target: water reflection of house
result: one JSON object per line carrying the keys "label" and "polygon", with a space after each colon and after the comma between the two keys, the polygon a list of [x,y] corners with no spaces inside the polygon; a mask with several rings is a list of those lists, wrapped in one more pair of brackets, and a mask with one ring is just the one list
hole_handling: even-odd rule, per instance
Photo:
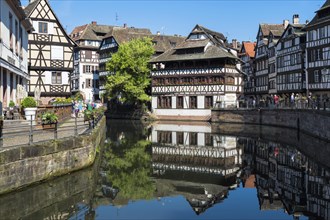
{"label": "water reflection of house", "polygon": [[315,216],[318,218],[329,219],[330,203],[330,186],[329,182],[330,172],[320,165],[309,159],[295,148],[267,141],[240,138],[244,145],[243,162],[244,166],[242,174],[245,181],[255,173],[255,181],[260,207],[263,210],[271,210],[284,208],[287,213],[296,217],[303,215],[310,216]]}
{"label": "water reflection of house", "polygon": [[[154,125],[152,129],[151,139],[152,143],[152,157],[154,174],[157,178],[157,185],[162,184],[162,187],[157,187],[159,194],[162,188],[175,194],[179,194],[184,196],[197,214],[203,213],[206,209],[223,200],[226,196],[229,189],[237,187],[237,174],[240,169],[242,161],[241,156],[243,151],[238,146],[236,137],[224,136],[216,134],[211,134],[211,126],[207,123],[198,123],[180,122],[180,124],[173,122],[172,124],[162,122]],[[163,187],[165,183],[167,187]]]}

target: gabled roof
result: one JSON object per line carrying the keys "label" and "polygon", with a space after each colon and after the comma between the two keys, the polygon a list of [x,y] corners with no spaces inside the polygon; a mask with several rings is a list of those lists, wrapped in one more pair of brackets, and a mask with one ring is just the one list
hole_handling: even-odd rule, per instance
{"label": "gabled roof", "polygon": [[74,28],[70,35],[72,38],[72,39],[76,41],[81,40],[90,40],[101,41],[107,33],[111,31],[112,30],[114,26],[106,25],[98,25],[97,23],[91,22],[93,23],[82,25],[83,26],[78,26]]}
{"label": "gabled roof", "polygon": [[256,42],[244,42],[243,41],[241,50],[242,52],[244,48],[246,54],[251,58],[254,58],[255,56],[255,50]]}
{"label": "gabled roof", "polygon": [[191,60],[197,60],[210,59],[225,58],[229,58],[238,59],[238,58],[224,49],[214,45],[207,47],[206,51],[203,53],[180,54],[177,54],[175,49],[171,49],[160,55],[150,60],[152,61],[149,61],[153,63],[160,62],[176,61]]}
{"label": "gabled roof", "polygon": [[291,30],[292,28],[293,32],[290,36],[301,36],[306,34],[306,30],[304,30],[304,27],[307,25],[305,24],[289,24],[285,30],[282,34],[280,38],[278,39],[277,44],[280,42],[282,42],[286,33],[290,28]]}
{"label": "gabled roof", "polygon": [[77,45],[74,40],[70,37],[64,29],[58,18],[50,5],[48,1],[49,0],[33,0],[35,1],[31,1],[24,9],[25,12],[27,17],[30,18],[31,18],[30,16],[37,6],[41,1],[45,1],[45,2],[48,6],[51,12],[54,16],[59,26],[59,27],[68,41],[69,42],[74,46],[76,46]]}
{"label": "gabled roof", "polygon": [[260,28],[264,37],[270,36],[269,35],[271,30],[274,34],[274,31],[277,35],[279,32],[283,33],[284,29],[284,28],[283,24],[266,24],[262,23],[261,25],[260,23]]}
{"label": "gabled roof", "polygon": [[[323,5],[317,12],[316,10],[316,15],[314,17],[305,27],[307,29],[318,24],[320,24],[324,22],[330,22],[330,0],[327,0]],[[321,17],[320,14],[326,15]]]}
{"label": "gabled roof", "polygon": [[[154,63],[159,62],[173,61],[192,60],[214,59],[219,58],[228,58],[239,59],[231,53],[225,43],[226,39],[222,34],[208,29],[200,25],[196,25],[188,36],[184,42],[160,55],[150,60],[150,62]],[[185,49],[189,49],[191,48],[203,48],[203,52],[197,53],[180,53],[178,52]],[[189,39],[190,36],[197,33],[203,34],[208,38],[198,39]]]}
{"label": "gabled roof", "polygon": [[227,39],[226,38],[222,33],[216,32],[206,28],[202,26],[197,24],[193,29],[190,34],[189,34],[187,38],[189,38],[191,34],[201,33],[205,34],[209,39],[213,41],[214,44],[218,44],[222,46],[226,46]]}
{"label": "gabled roof", "polygon": [[176,46],[181,44],[185,39],[185,37],[180,36],[176,36],[158,35],[152,35],[151,37],[154,44],[154,48],[156,53],[162,53]]}
{"label": "gabled roof", "polygon": [[151,31],[149,29],[143,28],[124,27],[113,27],[111,31],[108,33],[106,35],[103,39],[109,38],[112,37],[115,39],[118,44],[121,44],[130,41],[130,40],[145,37],[147,37],[151,35]]}

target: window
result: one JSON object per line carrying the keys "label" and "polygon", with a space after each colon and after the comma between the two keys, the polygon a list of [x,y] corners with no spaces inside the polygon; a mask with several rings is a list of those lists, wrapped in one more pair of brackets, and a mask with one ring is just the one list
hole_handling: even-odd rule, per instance
{"label": "window", "polygon": [[158,138],[158,143],[171,144],[172,142],[172,132],[166,131],[159,131],[157,135],[158,135],[157,140]]}
{"label": "window", "polygon": [[314,83],[319,83],[319,70],[315,70],[314,73]]}
{"label": "window", "polygon": [[86,79],[86,88],[91,88],[92,86],[92,79]]}
{"label": "window", "polygon": [[209,133],[205,133],[205,146],[213,146],[213,136]]}
{"label": "window", "polygon": [[183,109],[184,105],[183,98],[182,96],[178,96],[177,99],[177,107],[176,105],[177,109]]}
{"label": "window", "polygon": [[19,32],[20,46],[20,55],[22,58],[23,54],[23,34],[22,27],[19,28]]}
{"label": "window", "polygon": [[159,96],[158,99],[158,108],[172,108],[172,106],[171,97],[169,96]]}
{"label": "window", "polygon": [[197,97],[195,96],[190,96],[189,99],[189,108],[192,109],[196,109],[197,107]]}
{"label": "window", "polygon": [[177,139],[177,144],[179,145],[183,145],[184,143],[184,133],[182,132],[178,132],[176,133]]}
{"label": "window", "polygon": [[227,84],[231,84],[231,85],[235,84],[235,80],[234,77],[227,77]]}
{"label": "window", "polygon": [[62,79],[61,72],[52,72],[52,84],[62,84]]}
{"label": "window", "polygon": [[48,31],[48,23],[44,22],[39,22],[39,33],[46,33],[47,35]]}
{"label": "window", "polygon": [[197,141],[198,143],[197,138],[198,137],[196,132],[191,132],[193,133],[189,133],[189,144],[192,145],[197,145]]}
{"label": "window", "polygon": [[205,108],[207,108],[208,109],[213,107],[213,96],[205,96]]}

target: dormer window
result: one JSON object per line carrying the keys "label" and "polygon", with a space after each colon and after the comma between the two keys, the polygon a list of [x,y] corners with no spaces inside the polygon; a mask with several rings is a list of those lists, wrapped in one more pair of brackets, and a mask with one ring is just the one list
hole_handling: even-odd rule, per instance
{"label": "dormer window", "polygon": [[203,34],[194,34],[190,35],[189,39],[192,40],[197,40],[206,39],[206,36]]}

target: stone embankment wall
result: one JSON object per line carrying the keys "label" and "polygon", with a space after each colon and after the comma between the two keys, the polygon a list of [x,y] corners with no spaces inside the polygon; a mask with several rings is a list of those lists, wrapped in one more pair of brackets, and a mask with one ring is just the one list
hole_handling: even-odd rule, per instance
{"label": "stone embankment wall", "polygon": [[89,166],[94,162],[96,155],[97,147],[103,144],[106,134],[106,120],[104,116],[95,129],[91,133],[69,138],[50,141],[32,145],[30,146],[20,146],[3,150],[0,151],[0,194],[6,193],[50,178],[63,175]]}
{"label": "stone embankment wall", "polygon": [[330,112],[324,111],[312,110],[290,109],[270,109],[272,110],[264,109],[250,109],[243,110],[239,109],[235,110],[223,109],[217,110],[212,110],[211,121],[219,123],[231,123],[250,124],[254,124],[276,126],[289,128],[293,128],[312,136],[328,141],[330,141]]}

